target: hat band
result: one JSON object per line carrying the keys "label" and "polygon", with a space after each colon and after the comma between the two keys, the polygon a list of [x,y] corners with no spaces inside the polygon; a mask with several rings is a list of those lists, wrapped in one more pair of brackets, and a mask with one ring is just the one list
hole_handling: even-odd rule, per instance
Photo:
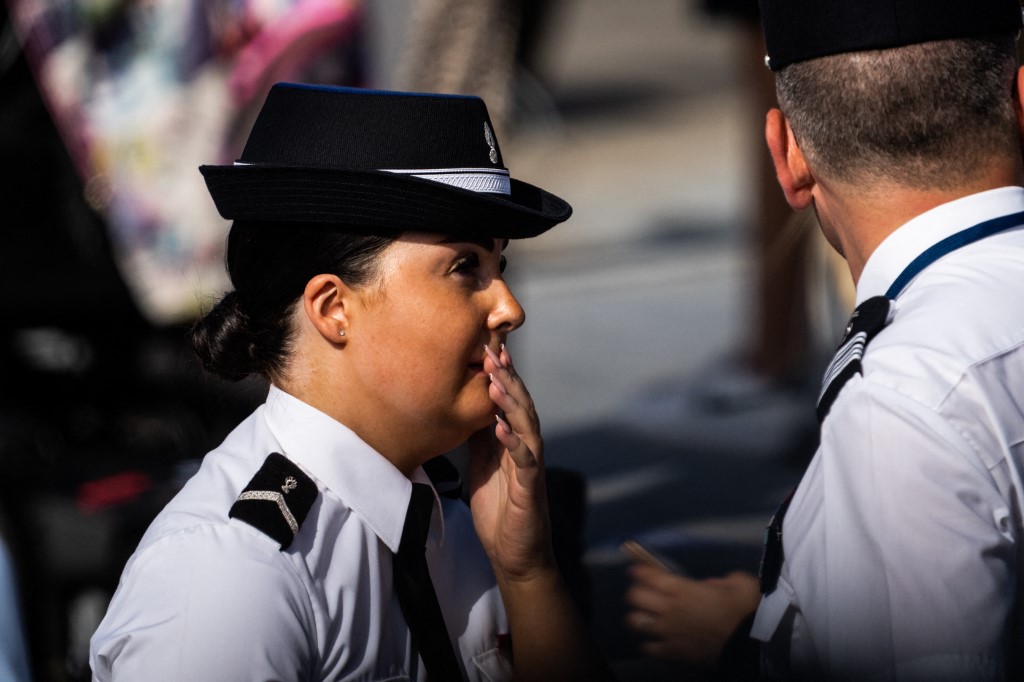
{"label": "hat band", "polygon": [[483,168],[485,169],[379,169],[385,172],[412,176],[438,183],[444,184],[479,193],[495,193],[507,195],[511,195],[511,188],[508,170]]}

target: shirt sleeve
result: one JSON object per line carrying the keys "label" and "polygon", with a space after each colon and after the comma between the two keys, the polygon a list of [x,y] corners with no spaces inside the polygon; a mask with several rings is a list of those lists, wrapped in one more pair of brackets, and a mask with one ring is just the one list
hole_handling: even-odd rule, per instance
{"label": "shirt sleeve", "polygon": [[316,634],[310,601],[294,567],[273,541],[235,523],[199,527],[167,536],[141,549],[128,566],[106,616],[92,640],[91,660],[94,680],[219,681],[303,680],[311,677],[315,659]]}
{"label": "shirt sleeve", "polygon": [[801,484],[784,525],[785,579],[796,612],[791,621],[791,666],[817,676],[925,680],[998,678],[1002,675],[1009,645],[1007,635],[1015,594],[1016,543],[1013,516],[988,470],[955,429],[923,405],[886,387],[861,381],[825,422],[817,461]]}

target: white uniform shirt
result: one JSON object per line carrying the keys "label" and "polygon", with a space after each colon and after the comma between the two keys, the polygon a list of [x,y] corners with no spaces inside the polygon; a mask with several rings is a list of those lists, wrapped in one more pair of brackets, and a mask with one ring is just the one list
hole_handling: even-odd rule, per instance
{"label": "white uniform shirt", "polygon": [[[1005,672],[1011,652],[1022,650],[1016,602],[1020,558],[1022,493],[1021,468],[1024,461],[1024,230],[1015,228],[962,247],[932,264],[910,282],[893,304],[890,323],[869,343],[863,359],[863,376],[856,376],[843,387],[822,426],[821,444],[799,486],[783,523],[784,561],[777,589],[761,601],[751,636],[770,643],[763,651],[768,674],[806,679],[954,680],[999,679]],[[1024,189],[1001,188],[951,202],[915,218],[887,238],[869,258],[857,288],[858,303],[884,292],[914,258],[941,239],[989,219],[1024,211]]]}
{"label": "white uniform shirt", "polygon": [[[273,386],[266,401],[205,458],[200,469],[152,523],[126,567],[108,611],[91,642],[91,664],[95,680],[197,681],[328,680],[387,680],[426,679],[392,587],[392,554],[400,544],[412,482],[343,425]],[[439,498],[432,519],[426,550],[429,568],[454,648],[469,680],[507,679],[512,673],[502,646],[509,628],[491,568],[475,534],[467,507],[462,502]],[[312,477],[320,492],[291,545],[285,550],[265,533],[227,514],[240,493],[271,452],[282,453]],[[429,483],[422,469],[412,478]]]}

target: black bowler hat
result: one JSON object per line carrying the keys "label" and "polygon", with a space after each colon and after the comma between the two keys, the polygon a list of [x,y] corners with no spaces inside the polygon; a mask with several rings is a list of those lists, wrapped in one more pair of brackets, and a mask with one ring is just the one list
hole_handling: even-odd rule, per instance
{"label": "black bowler hat", "polygon": [[1009,33],[1021,29],[1022,11],[1018,0],[759,0],[767,51],[766,64],[775,71],[797,62],[840,53],[889,48],[938,40],[976,37],[990,34]]}
{"label": "black bowler hat", "polygon": [[233,165],[199,167],[219,212],[224,218],[276,222],[322,223],[364,230],[391,229],[476,234],[498,238],[532,238],[570,217],[572,208],[561,198],[509,176],[483,101],[479,97],[379,91],[314,85],[280,83],[272,87],[249,136],[240,159]]}

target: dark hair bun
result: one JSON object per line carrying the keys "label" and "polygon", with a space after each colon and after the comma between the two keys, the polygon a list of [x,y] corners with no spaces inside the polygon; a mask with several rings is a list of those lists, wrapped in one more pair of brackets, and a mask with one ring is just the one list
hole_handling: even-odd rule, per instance
{"label": "dark hair bun", "polygon": [[236,292],[229,292],[208,312],[196,320],[189,334],[189,340],[203,367],[208,371],[230,381],[238,381],[253,373],[259,372],[253,353],[248,316],[241,310]]}

